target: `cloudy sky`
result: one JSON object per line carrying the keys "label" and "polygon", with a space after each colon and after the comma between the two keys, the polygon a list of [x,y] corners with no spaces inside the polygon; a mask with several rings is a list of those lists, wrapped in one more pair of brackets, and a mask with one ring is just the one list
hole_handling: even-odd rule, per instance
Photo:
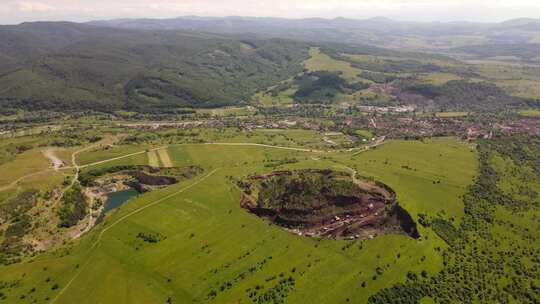
{"label": "cloudy sky", "polygon": [[463,20],[489,22],[523,17],[540,18],[540,0],[272,0],[268,1],[264,0],[0,0],[0,24],[12,24],[26,21],[51,20],[85,21],[99,19],[146,17],[163,18],[187,15],[216,16],[268,16],[293,18],[316,17],[335,17],[364,18],[383,16],[401,20],[440,21],[450,21]]}

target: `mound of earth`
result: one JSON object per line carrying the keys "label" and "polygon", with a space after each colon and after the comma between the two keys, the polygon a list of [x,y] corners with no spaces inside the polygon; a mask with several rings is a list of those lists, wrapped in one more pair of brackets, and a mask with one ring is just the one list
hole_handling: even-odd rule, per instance
{"label": "mound of earth", "polygon": [[396,200],[396,194],[392,189],[381,183],[358,179],[348,173],[329,170],[299,170],[295,171],[277,171],[269,174],[249,177],[246,181],[239,182],[239,186],[243,189],[244,193],[241,200],[241,206],[259,217],[264,218],[299,235],[323,237],[333,239],[369,239],[381,234],[394,233],[404,233],[414,238],[419,238],[416,224],[406,210],[400,207]]}

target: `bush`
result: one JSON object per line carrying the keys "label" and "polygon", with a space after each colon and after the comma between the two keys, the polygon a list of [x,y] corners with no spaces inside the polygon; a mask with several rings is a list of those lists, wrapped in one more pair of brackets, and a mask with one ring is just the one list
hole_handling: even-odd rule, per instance
{"label": "bush", "polygon": [[64,193],[63,200],[63,204],[58,213],[60,220],[59,227],[65,227],[63,228],[71,227],[75,225],[82,219],[86,216],[88,204],[85,197],[79,184],[75,184],[73,187]]}

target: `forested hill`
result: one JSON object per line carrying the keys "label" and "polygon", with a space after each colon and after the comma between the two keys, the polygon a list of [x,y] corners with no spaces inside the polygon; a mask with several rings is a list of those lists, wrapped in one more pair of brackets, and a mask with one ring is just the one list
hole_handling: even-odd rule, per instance
{"label": "forested hill", "polygon": [[308,44],[280,39],[254,40],[242,40],[211,34],[178,31],[117,29],[72,23],[27,23],[15,26],[0,26],[0,101],[3,111],[10,109],[39,109],[78,110],[83,109],[108,110],[125,109],[147,111],[166,111],[180,107],[212,107],[243,103],[255,92],[302,71],[302,63],[308,56]]}
{"label": "forested hill", "polygon": [[245,17],[234,16],[230,17],[210,17],[184,16],[170,19],[122,19],[90,22],[94,25],[134,29],[160,29],[213,32],[213,33],[244,34],[248,33],[267,38],[274,37],[308,41],[366,44],[397,49],[420,50],[439,50],[472,45],[496,44],[535,43],[540,32],[540,20],[534,19],[517,19],[499,23],[453,22],[421,22],[399,21],[381,17],[365,19],[356,19],[338,18],[330,19],[318,18],[296,19]]}

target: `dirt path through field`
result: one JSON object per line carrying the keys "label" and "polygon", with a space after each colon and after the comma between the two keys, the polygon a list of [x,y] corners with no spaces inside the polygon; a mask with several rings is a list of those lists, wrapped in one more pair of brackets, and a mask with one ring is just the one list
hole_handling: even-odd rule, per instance
{"label": "dirt path through field", "polygon": [[58,205],[61,200],[66,192],[72,188],[78,180],[81,169],[84,166],[79,166],[76,159],[78,154],[89,150],[97,147],[102,144],[109,144],[113,143],[118,139],[115,137],[109,137],[104,139],[97,143],[87,146],[75,151],[71,155],[71,159],[72,167],[64,167],[69,168],[75,169],[75,172],[70,184],[65,187],[60,193],[56,200],[54,201],[53,206]]}
{"label": "dirt path through field", "polygon": [[46,170],[39,171],[19,177],[19,178],[9,184],[5,186],[0,187],[0,192],[10,189],[16,186],[17,186],[18,183],[25,179],[30,177],[35,176],[49,172],[51,172],[54,170],[50,169],[44,169]]}
{"label": "dirt path through field", "polygon": [[368,145],[361,148],[356,152],[351,156],[353,156],[367,151],[371,149],[386,143],[385,138],[386,140],[385,136],[384,136],[377,138],[373,144]]}
{"label": "dirt path through field", "polygon": [[[193,183],[175,192],[143,206],[123,216],[106,227],[102,230],[98,236],[96,241],[94,242],[89,250],[89,254],[99,245],[104,234],[112,228],[118,224],[124,221],[128,218],[162,202],[173,197],[182,193],[196,186],[217,172],[220,168],[217,168]],[[61,296],[71,285],[77,278],[91,261],[91,255],[89,255],[87,260],[81,268],[80,266],[78,271],[49,303],[54,304]]]}
{"label": "dirt path through field", "polygon": [[[211,145],[234,146],[250,146],[297,151],[301,152],[324,153],[329,153],[333,151],[326,151],[311,149],[277,146],[263,144],[249,143],[203,143],[202,145]],[[79,170],[85,168],[102,164],[146,153],[158,151],[168,148],[165,146],[137,152],[96,162],[83,165],[63,166],[60,170],[74,169]],[[384,136],[377,139],[374,144],[364,147],[338,151],[333,152],[352,152],[358,150],[352,156],[365,152],[372,148],[386,143]],[[45,170],[26,175],[20,178],[8,185],[0,188],[0,192],[6,190],[14,186],[21,181],[26,178],[40,174],[48,171],[52,169]],[[91,146],[76,152],[73,156],[77,154],[93,147]],[[180,144],[171,146],[192,145],[197,145],[195,144]],[[156,163],[159,164],[159,158]],[[71,162],[75,162],[73,158]],[[167,157],[169,156],[167,152]],[[76,177],[78,177],[77,173]]]}
{"label": "dirt path through field", "polygon": [[161,161],[161,163],[163,166],[164,167],[169,167],[167,168],[173,167],[173,164],[169,156],[168,150],[166,149],[159,149],[161,150],[157,150],[157,152]]}
{"label": "dirt path through field", "polygon": [[252,146],[270,148],[287,150],[303,152],[323,153],[324,151],[313,149],[298,148],[281,146],[277,146],[264,144],[250,143],[203,143],[206,145],[212,145],[233,146]]}
{"label": "dirt path through field", "polygon": [[159,162],[158,156],[155,151],[152,150],[147,153],[148,161],[148,165],[152,167],[160,167],[160,163]]}
{"label": "dirt path through field", "polygon": [[[384,144],[386,142],[384,137],[380,137],[375,143],[371,145],[358,148],[354,148],[346,150],[326,151],[321,150],[300,148],[281,146],[277,146],[264,144],[248,143],[216,143],[186,144],[174,144],[169,146],[178,146],[201,145],[210,145],[233,146],[249,146],[288,150],[302,152],[320,153],[343,152],[352,152],[356,150],[360,150],[353,154],[353,156],[359,154],[368,150],[371,148]],[[80,169],[84,168],[98,165],[113,161],[122,159],[142,154],[144,153],[153,152],[168,148],[168,146],[163,146],[161,147],[153,148],[149,150],[140,151],[100,161],[79,166]],[[74,168],[72,167],[64,167],[63,169]]]}

